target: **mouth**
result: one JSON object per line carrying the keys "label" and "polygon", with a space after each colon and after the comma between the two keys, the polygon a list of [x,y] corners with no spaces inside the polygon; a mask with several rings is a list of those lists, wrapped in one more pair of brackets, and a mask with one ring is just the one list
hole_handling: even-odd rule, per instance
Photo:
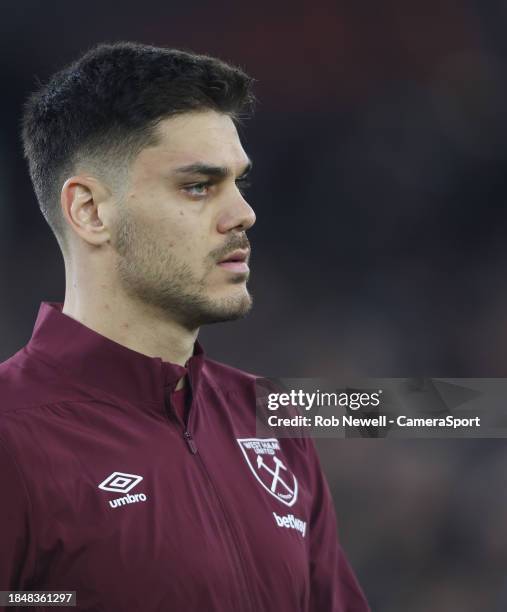
{"label": "mouth", "polygon": [[239,249],[234,251],[217,263],[222,268],[232,272],[241,273],[248,273],[249,271],[248,261],[250,252],[249,250],[241,250]]}

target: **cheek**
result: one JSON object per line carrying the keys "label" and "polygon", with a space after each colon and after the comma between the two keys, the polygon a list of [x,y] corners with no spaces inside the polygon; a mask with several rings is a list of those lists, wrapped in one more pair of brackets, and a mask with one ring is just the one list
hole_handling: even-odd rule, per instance
{"label": "cheek", "polygon": [[203,254],[207,254],[209,251],[210,234],[208,224],[199,216],[190,214],[180,210],[173,220],[167,222],[167,235],[171,235],[171,242],[181,250],[186,252],[193,258],[197,257],[202,258]]}
{"label": "cheek", "polygon": [[170,250],[172,255],[185,261],[190,264],[201,265],[211,250],[210,241],[210,220],[202,210],[198,211],[197,209],[185,210],[176,202],[169,202],[167,197],[161,202],[158,196],[153,193],[146,196],[142,203],[137,200],[131,210],[136,211],[134,223],[141,230],[142,242],[151,244],[152,250],[162,253]]}
{"label": "cheek", "polygon": [[150,226],[145,233],[146,239],[158,245],[159,249],[163,250],[167,249],[171,251],[171,254],[178,258],[183,258],[188,263],[195,262],[200,263],[207,256],[210,250],[206,233],[197,229],[195,220],[188,219],[184,216],[177,215],[176,219],[159,218],[148,225]]}

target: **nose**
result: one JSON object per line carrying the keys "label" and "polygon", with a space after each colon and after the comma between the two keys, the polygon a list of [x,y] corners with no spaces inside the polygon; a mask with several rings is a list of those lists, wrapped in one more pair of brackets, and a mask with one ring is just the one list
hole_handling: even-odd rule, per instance
{"label": "nose", "polygon": [[252,227],[257,219],[253,209],[244,198],[242,194],[238,191],[234,198],[222,212],[218,222],[218,231],[222,233],[226,233],[232,230],[242,231],[246,231]]}

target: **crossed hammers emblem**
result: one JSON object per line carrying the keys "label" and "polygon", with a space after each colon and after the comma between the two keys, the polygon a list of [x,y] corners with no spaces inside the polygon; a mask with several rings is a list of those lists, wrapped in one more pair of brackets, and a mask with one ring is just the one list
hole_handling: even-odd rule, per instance
{"label": "crossed hammers emblem", "polygon": [[276,488],[279,483],[284,487],[291,496],[294,495],[294,491],[284,482],[280,475],[280,470],[287,470],[287,469],[280,459],[275,456],[273,458],[275,465],[275,470],[272,470],[264,461],[262,455],[257,455],[257,468],[259,469],[264,468],[268,473],[272,475],[273,478],[270,489],[274,493],[276,492]]}

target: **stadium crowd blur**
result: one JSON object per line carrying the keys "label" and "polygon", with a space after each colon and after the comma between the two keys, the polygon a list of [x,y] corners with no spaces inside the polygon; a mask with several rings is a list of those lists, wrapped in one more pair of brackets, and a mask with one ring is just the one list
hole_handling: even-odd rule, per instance
{"label": "stadium crowd blur", "polygon": [[[244,142],[255,163],[250,197],[259,219],[251,234],[255,309],[247,320],[203,330],[202,340],[210,356],[267,376],[362,376],[505,377],[507,373],[507,3],[501,1],[456,3],[449,0],[371,0],[241,4],[140,2],[124,1],[117,9],[91,0],[83,8],[57,0],[50,3],[22,0],[11,4],[1,20],[2,74],[0,164],[0,359],[7,358],[28,340],[40,300],[63,300],[63,261],[38,209],[22,157],[18,133],[23,100],[36,83],[98,41],[132,40],[208,52],[241,65],[256,78],[259,103],[255,118],[245,124]],[[507,604],[507,440],[339,440],[325,439],[318,444],[336,503],[340,535],[375,612],[505,612]]]}

